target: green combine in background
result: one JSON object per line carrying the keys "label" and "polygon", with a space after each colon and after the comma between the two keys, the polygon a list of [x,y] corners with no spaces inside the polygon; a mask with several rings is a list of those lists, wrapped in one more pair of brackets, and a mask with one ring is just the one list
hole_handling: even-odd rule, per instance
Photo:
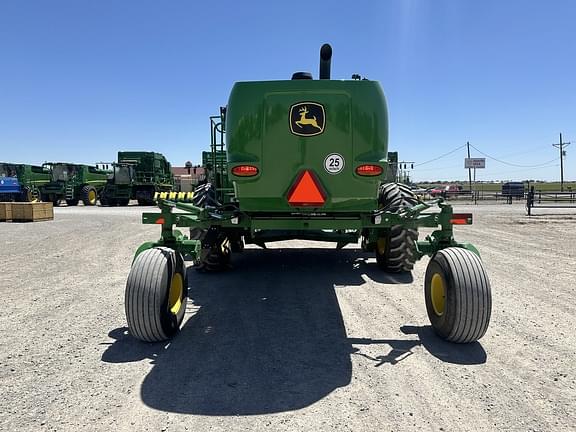
{"label": "green combine in background", "polygon": [[26,202],[39,201],[41,198],[40,187],[50,181],[50,173],[41,166],[22,164],[15,164],[0,162],[0,201],[13,201]]}
{"label": "green combine in background", "polygon": [[69,206],[76,206],[81,200],[85,206],[92,206],[96,205],[99,195],[106,184],[108,175],[107,171],[99,169],[94,166],[61,162],[51,162],[43,164],[44,169],[50,173],[50,181],[40,187],[42,201],[51,202],[57,207],[64,199]]}
{"label": "green combine in background", "polygon": [[[118,154],[118,164],[123,165],[132,165],[134,168],[134,178],[132,182],[132,187],[131,198],[137,200],[140,205],[151,205],[155,204],[155,196],[156,192],[168,192],[173,190],[174,186],[174,180],[170,164],[162,154],[153,152],[127,151],[120,151]],[[120,196],[112,196],[111,199],[116,200],[123,200],[124,198]]]}
{"label": "green combine in background", "polygon": [[[330,80],[331,46],[321,47],[320,79],[315,81],[310,73],[296,72],[291,80],[239,82],[234,85],[226,108],[222,108],[219,115],[211,118],[211,150],[202,154],[207,180],[196,188],[192,203],[180,202],[174,198],[159,201],[160,212],[143,213],[143,223],[161,225],[161,237],[156,241],[145,243],[137,250],[126,286],[125,308],[130,334],[143,341],[162,341],[175,336],[183,320],[187,298],[187,283],[184,256],[190,257],[200,271],[228,270],[232,252],[241,252],[245,243],[265,247],[268,242],[295,239],[330,241],[338,248],[359,242],[363,250],[374,253],[377,265],[386,273],[410,272],[417,260],[430,255],[424,283],[424,299],[432,326],[442,338],[461,343],[476,341],[487,331],[491,312],[491,292],[488,278],[476,247],[454,239],[453,225],[472,224],[472,214],[456,214],[444,200],[420,201],[407,186],[397,183],[388,165],[397,166],[397,154],[388,154],[388,118],[386,102],[379,83],[354,76],[353,80]],[[419,240],[420,227],[436,228],[431,234]],[[175,227],[188,227],[191,233],[187,236]]]}

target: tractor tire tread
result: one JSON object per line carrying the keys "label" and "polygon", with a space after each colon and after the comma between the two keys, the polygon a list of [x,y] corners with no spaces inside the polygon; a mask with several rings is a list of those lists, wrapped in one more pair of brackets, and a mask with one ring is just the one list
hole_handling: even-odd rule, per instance
{"label": "tractor tire tread", "polygon": [[176,326],[168,327],[162,324],[162,308],[166,298],[171,272],[179,271],[179,265],[184,273],[184,294],[182,307],[184,312],[186,300],[186,286],[185,267],[182,260],[175,256],[176,252],[171,249],[163,247],[156,247],[145,251],[138,255],[134,262],[126,284],[125,307],[128,326],[132,335],[138,339],[147,342],[155,342],[164,341],[170,338],[178,331],[184,314],[180,314]]}
{"label": "tractor tire tread", "polygon": [[[404,272],[408,272],[413,269],[416,259],[415,243],[418,238],[418,233],[417,229],[405,228],[401,225],[396,225],[391,227],[386,241],[387,245],[387,249],[384,255],[380,255],[377,251],[377,261],[380,267],[386,271],[395,273]],[[395,183],[387,183],[381,185],[379,189],[379,203],[382,208],[388,211],[397,212],[405,208],[409,208],[419,201],[407,185]]]}
{"label": "tractor tire tread", "polygon": [[[491,295],[491,287],[481,260],[477,255],[470,251],[462,248],[452,247],[438,251],[433,258],[444,270],[453,287],[452,291],[456,307],[455,315],[449,321],[451,325],[436,330],[442,337],[449,341],[459,343],[470,343],[478,340],[486,333],[490,321],[492,304]],[[428,307],[428,313],[432,322],[433,313]]]}

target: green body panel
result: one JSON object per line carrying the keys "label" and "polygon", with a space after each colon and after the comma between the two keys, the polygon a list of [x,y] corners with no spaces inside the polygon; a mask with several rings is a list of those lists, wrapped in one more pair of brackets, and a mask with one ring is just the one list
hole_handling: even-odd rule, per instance
{"label": "green body panel", "polygon": [[27,200],[31,197],[26,192],[30,191],[37,195],[40,191],[40,187],[50,181],[50,172],[41,166],[30,165],[26,164],[16,164],[0,162],[0,177],[6,176],[8,177],[13,176],[17,177],[19,183],[22,189],[22,193],[18,196],[2,197],[2,200]]}
{"label": "green body panel", "polygon": [[[334,212],[369,211],[377,209],[378,186],[385,177],[387,168],[387,140],[388,128],[385,98],[379,84],[373,81],[291,80],[292,81],[242,82],[234,85],[229,100],[226,115],[226,144],[230,171],[235,165],[249,164],[254,165],[260,170],[256,177],[236,177],[229,172],[241,210],[251,212],[273,211],[280,212],[294,211],[287,201],[287,194],[301,171],[307,169],[314,172],[327,196],[325,204],[317,208],[306,207],[298,210],[306,212]],[[322,133],[312,136],[299,136],[291,131],[290,106],[304,102],[319,104],[324,107],[324,129]],[[336,174],[328,173],[324,167],[325,158],[334,152],[344,157],[344,169]],[[362,163],[379,164],[383,169],[382,175],[371,177],[363,177],[356,174],[355,168]]]}
{"label": "green body panel", "polygon": [[43,163],[43,167],[50,170],[51,176],[51,181],[41,186],[40,189],[44,200],[54,201],[63,199],[70,200],[81,200],[82,189],[86,186],[92,186],[99,194],[107,183],[108,172],[89,165],[66,163],[62,162]]}

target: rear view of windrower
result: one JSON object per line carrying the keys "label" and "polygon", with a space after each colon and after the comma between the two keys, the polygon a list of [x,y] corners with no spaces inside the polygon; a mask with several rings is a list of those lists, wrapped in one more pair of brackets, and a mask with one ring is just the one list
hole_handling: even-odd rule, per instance
{"label": "rear view of windrower", "polygon": [[[214,272],[228,269],[232,254],[243,250],[245,244],[264,246],[270,242],[295,239],[335,242],[337,248],[360,241],[363,250],[374,253],[378,266],[385,272],[397,273],[412,271],[415,262],[425,256],[431,257],[425,276],[424,298],[430,322],[438,335],[448,341],[463,343],[476,341],[484,335],[489,325],[491,309],[491,292],[489,280],[477,250],[472,244],[455,241],[452,225],[472,224],[472,214],[456,214],[442,198],[424,202],[418,199],[407,186],[396,182],[395,171],[389,167],[387,106],[380,84],[367,79],[335,80],[330,79],[332,48],[326,43],[320,50],[320,79],[315,80],[309,72],[295,72],[290,80],[238,82],[233,87],[226,107],[221,108],[219,115],[211,117],[211,147],[201,155],[207,178],[195,189],[192,203],[158,199],[159,212],[143,214],[143,223],[161,225],[160,240],[145,243],[138,248],[128,279],[125,300],[128,325],[132,335],[143,341],[162,341],[174,336],[182,323],[187,294],[186,273],[183,256],[189,256],[199,271]],[[420,227],[436,228],[431,235],[419,240]],[[189,228],[189,234],[179,231],[179,227]]]}

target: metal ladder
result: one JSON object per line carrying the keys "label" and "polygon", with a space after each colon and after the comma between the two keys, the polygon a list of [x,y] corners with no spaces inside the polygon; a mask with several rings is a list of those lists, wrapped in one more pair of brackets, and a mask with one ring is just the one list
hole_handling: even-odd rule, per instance
{"label": "metal ladder", "polygon": [[65,189],[65,198],[66,200],[70,200],[74,199],[74,188],[71,184],[67,183]]}

